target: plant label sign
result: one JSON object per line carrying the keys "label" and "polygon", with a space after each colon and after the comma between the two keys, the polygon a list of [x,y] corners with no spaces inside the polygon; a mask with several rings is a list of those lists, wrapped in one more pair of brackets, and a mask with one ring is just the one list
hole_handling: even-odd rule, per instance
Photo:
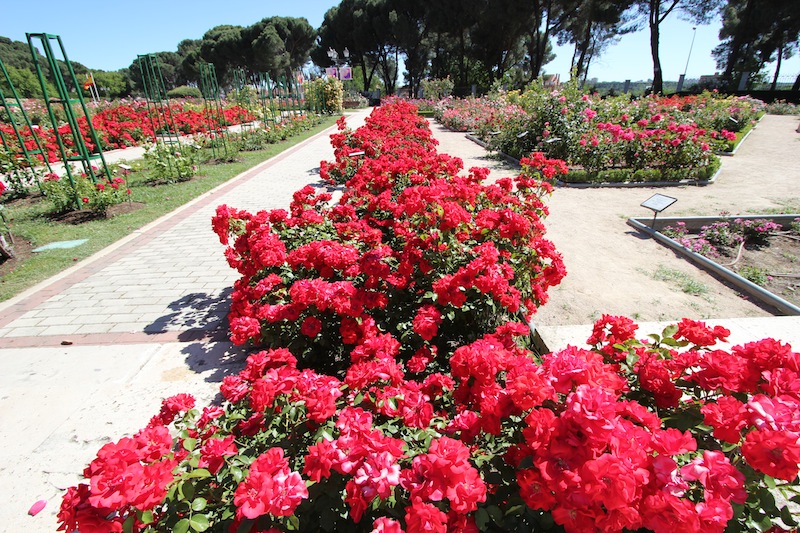
{"label": "plant label sign", "polygon": [[657,213],[661,212],[670,206],[678,200],[672,197],[660,194],[655,194],[649,198],[640,205]]}

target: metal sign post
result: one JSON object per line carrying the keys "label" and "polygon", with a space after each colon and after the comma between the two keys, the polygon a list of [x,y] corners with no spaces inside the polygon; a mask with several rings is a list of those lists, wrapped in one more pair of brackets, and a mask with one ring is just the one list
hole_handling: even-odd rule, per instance
{"label": "metal sign post", "polygon": [[654,229],[654,225],[658,214],[666,209],[676,202],[676,198],[656,193],[640,205],[655,212],[651,224],[651,229]]}

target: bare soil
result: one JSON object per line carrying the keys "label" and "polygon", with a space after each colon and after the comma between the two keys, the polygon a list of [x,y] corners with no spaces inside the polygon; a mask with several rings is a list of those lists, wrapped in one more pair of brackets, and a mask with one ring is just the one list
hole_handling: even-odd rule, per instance
{"label": "bare soil", "polygon": [[[771,236],[765,245],[745,245],[740,258],[736,261],[738,249],[734,248],[724,250],[724,257],[720,258],[715,262],[730,269],[746,279],[763,286],[767,290],[795,305],[800,306],[800,241],[797,235],[779,235]],[[750,278],[762,273],[758,280]],[[735,261],[733,265],[725,266]]]}

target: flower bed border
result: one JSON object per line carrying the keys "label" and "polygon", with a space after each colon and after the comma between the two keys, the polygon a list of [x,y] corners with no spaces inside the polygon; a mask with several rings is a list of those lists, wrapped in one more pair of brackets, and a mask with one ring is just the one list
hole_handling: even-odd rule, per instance
{"label": "flower bed border", "polygon": [[[699,230],[703,226],[724,220],[724,217],[705,216],[703,217],[665,217],[654,221],[646,218],[629,218],[627,223],[639,231],[646,234],[690,260],[700,267],[720,277],[734,285],[737,289],[765,304],[772,307],[785,314],[800,316],[800,308],[758,285],[740,276],[731,270],[722,266],[708,258],[692,251],[660,232],[664,227],[683,221],[689,231]],[[787,215],[763,215],[741,216],[735,217],[745,220],[771,220],[783,226],[787,226],[800,215],[796,214]]]}
{"label": "flower bed border", "polygon": [[[689,185],[698,186],[703,186],[713,184],[722,170],[721,166],[709,179],[705,180],[687,179],[676,181],[658,181],[636,182],[602,182],[598,183],[588,182],[567,182],[557,179],[553,182],[555,186],[575,188],[629,188],[652,187],[673,187]],[[489,150],[488,144],[478,138],[472,133],[466,132],[466,138],[486,149]],[[519,160],[501,151],[496,152],[512,165],[519,166]]]}
{"label": "flower bed border", "polygon": [[723,151],[715,152],[716,155],[721,156],[728,156],[728,157],[736,155],[736,154],[741,146],[752,132],[759,125],[762,120],[768,113],[764,112],[756,121],[755,124],[752,124],[747,127],[747,130],[743,137],[735,143],[733,149],[730,151]]}

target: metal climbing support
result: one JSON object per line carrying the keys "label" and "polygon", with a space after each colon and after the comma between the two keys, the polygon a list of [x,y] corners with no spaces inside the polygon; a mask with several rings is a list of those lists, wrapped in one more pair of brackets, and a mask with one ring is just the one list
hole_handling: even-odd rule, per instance
{"label": "metal climbing support", "polygon": [[[0,128],[0,140],[7,151],[14,157],[18,159],[24,159],[30,172],[29,176],[17,176],[27,181],[33,179],[41,191],[41,181],[34,169],[44,163],[49,173],[53,173],[49,162],[49,158],[23,106],[20,98],[12,82],[9,74],[4,64],[0,58],[0,66],[5,82],[5,86],[15,101],[11,103],[3,89],[4,84],[0,83],[0,106],[7,112],[8,122],[12,128],[17,140],[17,145],[12,145]],[[28,135],[35,145],[36,149],[29,149],[18,119],[12,111],[10,106],[16,106],[27,130]],[[36,156],[41,154],[41,161]]]}
{"label": "metal climbing support", "polygon": [[158,59],[157,54],[146,54],[137,56],[146,101],[148,109],[148,116],[151,122],[154,142],[162,140],[168,143],[177,143],[179,139],[179,132],[175,126],[169,101]]}
{"label": "metal climbing support", "polygon": [[[145,54],[137,56],[148,111],[148,115],[153,131],[153,139],[157,149],[159,145],[167,148],[171,153],[173,157],[178,157],[179,152],[180,134],[176,127],[159,63],[157,54]],[[180,178],[186,177],[182,173],[180,166],[176,165],[175,171]],[[173,171],[172,158],[166,158],[171,173]]]}
{"label": "metal climbing support", "polygon": [[[93,126],[89,112],[80,90],[81,85],[68,58],[60,36],[43,33],[26,33],[27,39],[43,94],[48,113],[67,176],[74,187],[75,183],[70,163],[75,162],[81,163],[85,174],[96,184],[103,175],[110,181],[112,177],[104,156],[99,138]],[[38,40],[50,74],[50,80],[56,88],[57,94],[52,96],[48,88],[47,79],[44,73],[33,40]],[[85,120],[89,140],[94,146],[94,150],[90,151],[81,129],[73,104],[79,104]],[[63,111],[69,131],[65,132],[53,109],[59,105]],[[51,43],[55,42],[61,55],[59,60]],[[100,159],[100,168],[95,168],[91,161]],[[67,140],[72,143],[74,152],[67,150]],[[76,196],[76,205],[80,208],[80,203]],[[66,77],[62,69],[62,64],[66,71]],[[76,98],[70,97],[72,90]],[[69,139],[64,138],[69,134]]]}
{"label": "metal climbing support", "polygon": [[205,114],[208,126],[208,130],[210,137],[210,144],[214,158],[220,158],[228,155],[227,129],[228,125],[226,120],[221,102],[220,91],[216,74],[215,68],[213,63],[202,63],[199,65],[201,90],[204,100]]}
{"label": "metal climbing support", "polygon": [[[234,91],[228,95],[228,103],[234,103],[250,112],[257,104],[254,100],[253,89],[247,71],[242,67],[238,67],[233,70],[233,85]],[[254,128],[252,122],[244,122],[239,125],[243,134],[249,132]]]}
{"label": "metal climbing support", "polygon": [[265,127],[270,123],[274,124],[278,122],[278,115],[274,95],[275,88],[268,74],[264,72],[258,74],[258,92],[261,103],[262,111],[262,122]]}
{"label": "metal climbing support", "polygon": [[233,70],[233,79],[234,77],[233,85],[234,89],[240,91],[244,89],[247,84],[247,77],[245,69],[241,67],[238,67]]}

